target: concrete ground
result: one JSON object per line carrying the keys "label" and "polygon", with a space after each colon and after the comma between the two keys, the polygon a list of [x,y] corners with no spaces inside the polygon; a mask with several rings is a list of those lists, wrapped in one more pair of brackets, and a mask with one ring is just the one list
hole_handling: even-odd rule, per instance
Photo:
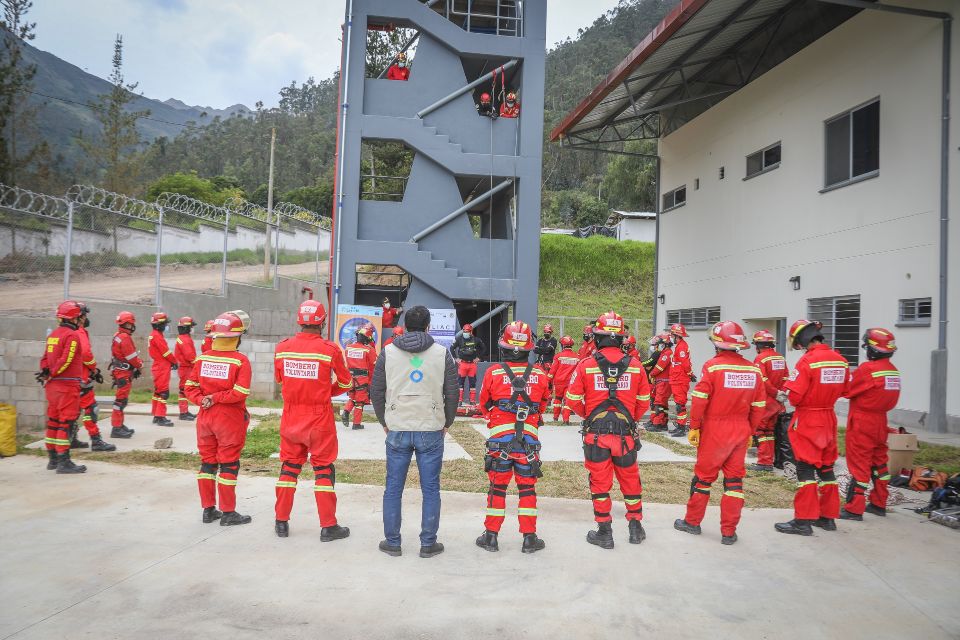
{"label": "concrete ground", "polygon": [[[376,550],[381,534],[381,487],[338,485],[341,523],[352,528],[350,539],[322,545],[308,483],[298,492],[288,540],[273,536],[273,479],[239,477],[240,511],[254,515],[253,524],[230,528],[202,524],[192,472],[92,463],[85,477],[59,476],[45,470],[41,459],[21,456],[0,461],[0,638],[202,638],[323,637],[338,638],[602,638],[639,636],[689,638],[841,637],[846,639],[902,637],[932,639],[960,636],[955,597],[960,583],[952,557],[959,533],[895,508],[887,518],[840,524],[840,531],[803,538],[775,534],[772,524],[790,516],[783,510],[745,510],[737,546],[720,546],[716,509],[710,508],[701,537],[674,532],[670,523],[682,514],[681,506],[649,504],[644,510],[648,539],[640,546],[627,545],[621,505],[616,507],[616,548],[606,552],[583,541],[591,519],[591,504],[583,500],[541,499],[539,528],[548,548],[532,557],[519,554],[520,538],[512,515],[505,524],[499,555],[478,550],[472,541],[482,528],[484,496],[475,494],[444,493],[440,537],[448,552],[429,560],[417,557],[418,491],[407,495],[404,556],[391,559]],[[508,513],[515,513],[515,497],[510,497]]]}

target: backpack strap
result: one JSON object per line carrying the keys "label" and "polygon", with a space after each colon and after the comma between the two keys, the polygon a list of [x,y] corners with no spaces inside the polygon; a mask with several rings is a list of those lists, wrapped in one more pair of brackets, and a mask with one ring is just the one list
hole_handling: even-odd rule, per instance
{"label": "backpack strap", "polygon": [[629,367],[630,357],[625,355],[615,363],[608,360],[599,350],[592,355],[601,371],[608,394],[607,400],[597,405],[584,422],[588,425],[599,415],[612,407],[624,416],[631,428],[636,426],[632,414],[618,397],[618,386],[619,380]]}
{"label": "backpack strap", "polygon": [[[517,417],[514,425],[515,439],[519,438],[522,439],[525,420],[534,408],[534,404],[526,390],[527,383],[534,364],[529,361],[523,375],[517,376],[509,365],[509,363],[505,363],[503,368],[508,378],[511,382],[513,392],[509,401],[509,403]],[[517,401],[522,399],[522,403]]]}

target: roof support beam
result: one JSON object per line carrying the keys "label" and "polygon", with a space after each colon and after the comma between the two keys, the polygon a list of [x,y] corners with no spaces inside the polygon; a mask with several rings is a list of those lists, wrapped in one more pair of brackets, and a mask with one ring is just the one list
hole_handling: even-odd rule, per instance
{"label": "roof support beam", "polygon": [[925,17],[943,20],[951,20],[952,16],[947,13],[886,4],[864,0],[819,0],[822,2],[847,6],[860,9],[865,9],[889,12],[921,17]]}

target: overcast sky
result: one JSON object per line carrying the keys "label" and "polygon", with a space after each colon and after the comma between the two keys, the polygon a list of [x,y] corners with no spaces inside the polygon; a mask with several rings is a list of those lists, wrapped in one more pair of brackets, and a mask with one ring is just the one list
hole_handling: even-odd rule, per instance
{"label": "overcast sky", "polygon": [[[124,34],[124,71],[128,81],[136,81],[145,96],[162,100],[173,97],[192,105],[223,108],[240,102],[251,107],[260,99],[268,106],[276,106],[278,89],[293,80],[329,77],[339,64],[339,34],[345,8],[341,0],[38,0],[28,17],[37,23],[35,45],[99,77],[109,76],[113,42],[116,33]],[[550,46],[592,23],[599,15],[617,5],[618,0],[549,0],[547,41]]]}

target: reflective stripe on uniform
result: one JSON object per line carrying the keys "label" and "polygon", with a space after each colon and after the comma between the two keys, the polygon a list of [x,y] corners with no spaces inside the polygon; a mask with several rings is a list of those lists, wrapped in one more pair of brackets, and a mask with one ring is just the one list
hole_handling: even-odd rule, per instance
{"label": "reflective stripe on uniform", "polygon": [[537,508],[518,508],[517,512],[519,516],[530,516],[537,517]]}
{"label": "reflective stripe on uniform", "polygon": [[899,377],[901,372],[894,370],[882,370],[880,371],[876,371],[871,374],[873,378],[884,377]]}
{"label": "reflective stripe on uniform", "polygon": [[331,493],[335,492],[335,488],[330,485],[314,485],[314,491],[317,492],[331,492]]}
{"label": "reflective stripe on uniform", "polygon": [[814,480],[806,480],[804,481],[798,481],[797,484],[797,488],[801,488],[808,485],[814,485],[818,483]]}
{"label": "reflective stripe on uniform", "polygon": [[200,480],[210,480],[212,481],[216,479],[216,477],[214,474],[206,473],[198,473],[197,475],[197,479]]}
{"label": "reflective stripe on uniform", "polygon": [[737,491],[724,491],[723,495],[729,497],[738,499],[745,500],[744,493]]}
{"label": "reflective stripe on uniform", "polygon": [[297,482],[285,481],[277,481],[275,486],[281,488],[297,488]]}
{"label": "reflective stripe on uniform", "polygon": [[843,361],[824,361],[820,362],[815,362],[808,365],[810,369],[816,369],[828,367],[839,367],[848,368],[848,363]]}
{"label": "reflective stripe on uniform", "polygon": [[332,360],[331,356],[325,354],[315,353],[285,352],[279,352],[275,354],[275,359],[289,358],[293,358],[313,360],[318,360],[326,362],[331,362]]}
{"label": "reflective stripe on uniform", "polygon": [[762,408],[766,406],[766,400],[762,400],[760,401],[756,401],[751,403],[751,406]]}
{"label": "reflective stripe on uniform", "polygon": [[235,384],[232,389],[244,395],[248,395],[250,394],[250,390],[237,384]]}
{"label": "reflective stripe on uniform", "polygon": [[565,396],[568,400],[578,401],[582,401],[584,397],[583,395],[577,395],[572,393],[568,391]]}
{"label": "reflective stripe on uniform", "polygon": [[631,506],[639,503],[643,500],[640,498],[632,499],[624,498],[624,503]]}
{"label": "reflective stripe on uniform", "polygon": [[205,361],[221,363],[234,364],[241,367],[242,363],[241,360],[233,358],[224,357],[218,356],[214,356],[207,354],[203,354],[197,358],[197,361]]}
{"label": "reflective stripe on uniform", "polygon": [[505,514],[505,509],[497,509],[488,507],[486,510],[486,516],[498,516],[503,517]]}
{"label": "reflective stripe on uniform", "polygon": [[711,373],[718,371],[730,370],[731,371],[743,371],[761,374],[760,370],[757,366],[724,364],[719,364],[708,367],[707,371]]}
{"label": "reflective stripe on uniform", "polygon": [[698,398],[704,399],[708,399],[709,398],[709,394],[695,390],[691,392],[691,396]]}
{"label": "reflective stripe on uniform", "polygon": [[48,437],[44,439],[45,444],[50,444],[66,446],[71,445],[70,440],[65,439],[51,438]]}
{"label": "reflective stripe on uniform", "polygon": [[221,476],[217,476],[217,483],[230,486],[237,486],[237,479],[226,479]]}

